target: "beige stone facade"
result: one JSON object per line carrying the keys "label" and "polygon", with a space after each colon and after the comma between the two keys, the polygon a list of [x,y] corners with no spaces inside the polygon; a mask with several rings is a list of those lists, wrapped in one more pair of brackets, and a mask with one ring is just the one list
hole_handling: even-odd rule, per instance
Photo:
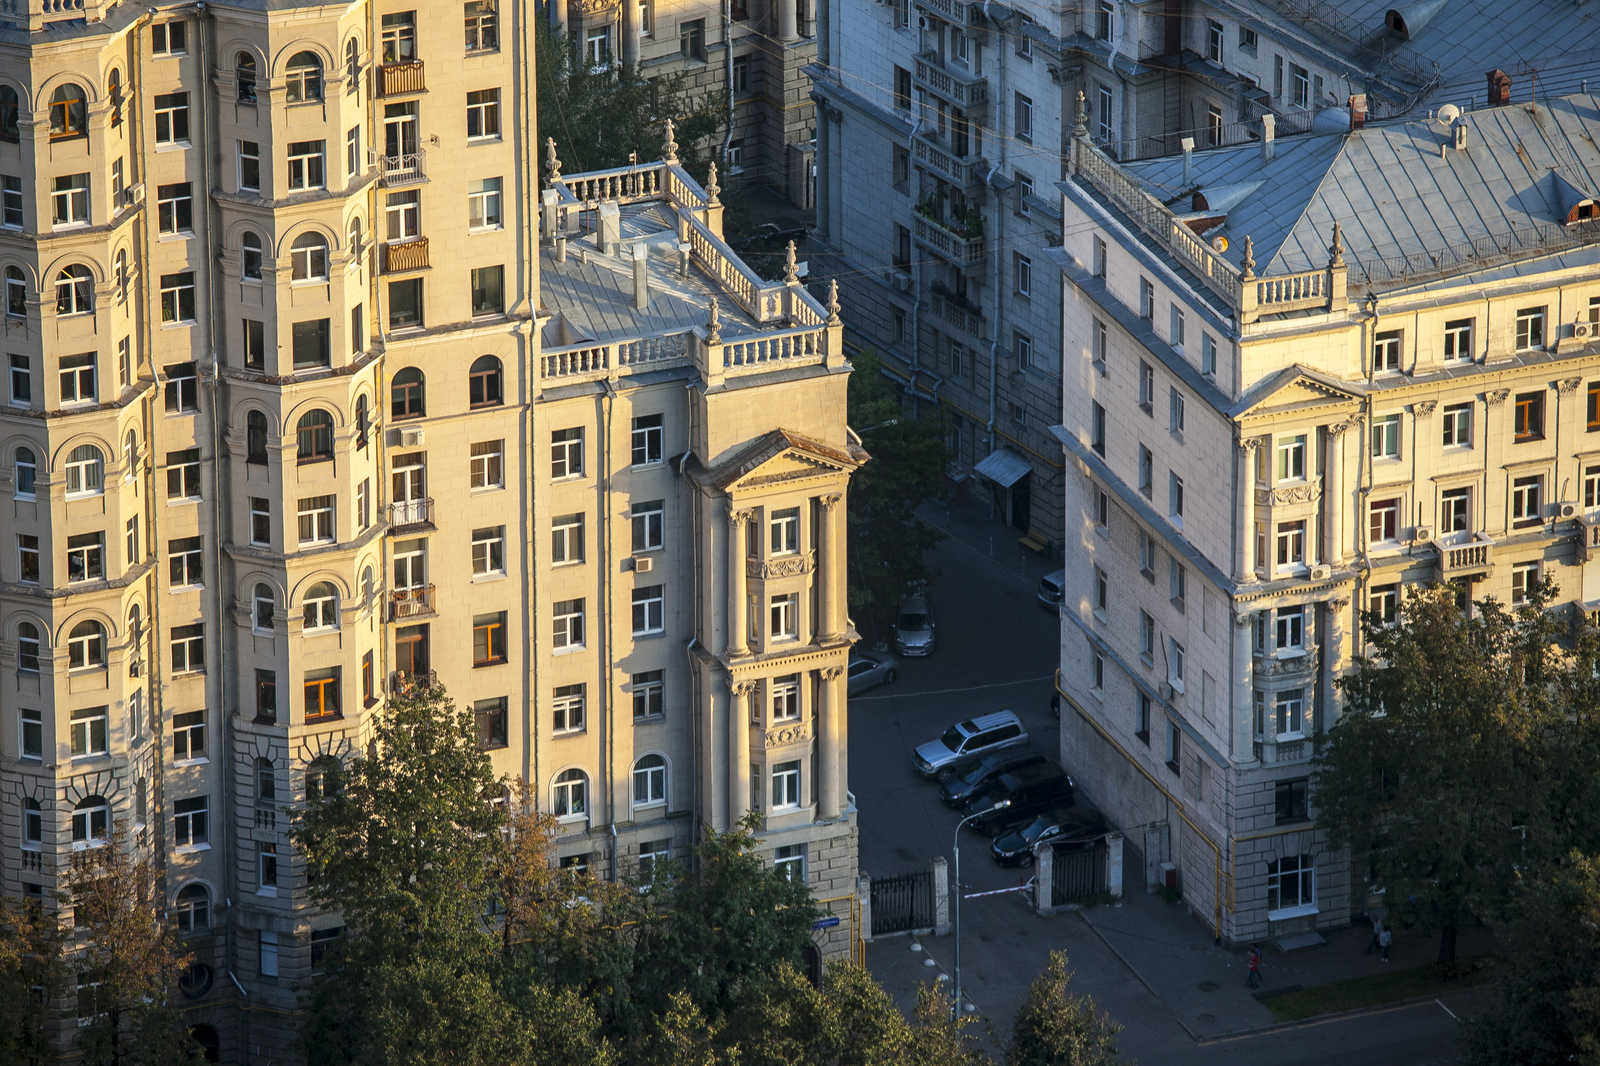
{"label": "beige stone facade", "polygon": [[[720,206],[675,166],[556,181],[541,222],[533,120],[533,10],[520,3],[80,8],[90,18],[0,32],[0,271],[6,280],[6,393],[0,405],[0,675],[0,855],[4,891],[48,898],[74,849],[98,846],[114,823],[160,868],[168,911],[201,963],[187,1014],[229,1062],[291,1059],[299,998],[342,923],[310,906],[282,809],[302,799],[322,760],[358,752],[386,696],[402,683],[438,682],[476,717],[497,771],[535,781],[543,806],[563,817],[562,857],[605,877],[682,854],[700,826],[726,827],[752,805],[763,811],[762,853],[804,875],[823,900],[854,890],[854,810],[845,791],[843,494],[864,454],[844,425],[846,375],[835,314],[793,283],[761,283],[720,242]],[[599,219],[620,218],[626,236],[609,250],[597,245]],[[849,921],[817,942],[823,952],[846,950]],[[633,302],[634,246],[651,302]],[[750,633],[730,641],[730,611]]]}

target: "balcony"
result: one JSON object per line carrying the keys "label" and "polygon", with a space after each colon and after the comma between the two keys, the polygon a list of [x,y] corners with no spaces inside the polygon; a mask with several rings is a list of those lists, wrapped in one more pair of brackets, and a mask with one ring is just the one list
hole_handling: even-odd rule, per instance
{"label": "balcony", "polygon": [[408,241],[397,243],[386,243],[382,245],[382,261],[381,272],[385,274],[394,274],[429,268],[429,252],[428,239],[422,236]]}
{"label": "balcony", "polygon": [[1471,540],[1453,544],[1447,544],[1436,539],[1433,543],[1439,554],[1440,580],[1446,581],[1461,577],[1486,576],[1494,570],[1492,553],[1494,541],[1482,533],[1475,533]]}
{"label": "balcony", "polygon": [[390,96],[425,91],[424,64],[420,59],[408,62],[383,64],[378,67],[378,96]]}
{"label": "balcony", "polygon": [[957,223],[946,223],[933,219],[919,211],[914,214],[914,239],[920,244],[951,262],[969,276],[981,272],[985,262],[985,244],[980,228],[976,236],[957,228]]}
{"label": "balcony", "polygon": [[425,153],[419,149],[417,152],[397,155],[385,155],[379,157],[384,186],[393,188],[427,181],[425,170]]}
{"label": "balcony", "polygon": [[259,829],[276,829],[277,814],[276,810],[271,808],[257,808],[255,812],[255,827]]}
{"label": "balcony", "polygon": [[912,155],[915,164],[963,190],[982,188],[989,165],[986,159],[980,156],[958,156],[947,150],[935,141],[933,131],[927,129],[912,139]]}
{"label": "balcony", "polygon": [[1314,741],[1306,738],[1288,739],[1259,738],[1254,741],[1254,754],[1257,760],[1268,765],[1275,765],[1308,761],[1316,754],[1316,745]]}
{"label": "balcony", "polygon": [[395,590],[390,593],[390,621],[396,621],[412,618],[430,616],[436,613],[434,596],[435,586],[431,584]]}
{"label": "balcony", "polygon": [[389,506],[390,513],[389,517],[391,532],[409,532],[411,527],[431,527],[433,523],[432,513],[433,509],[433,501],[431,497],[426,498],[393,502]]}
{"label": "balcony", "polygon": [[42,872],[44,864],[41,851],[30,848],[24,848],[21,852],[21,866],[24,871],[36,873]]}
{"label": "balcony", "polygon": [[986,110],[989,102],[989,91],[987,79],[954,64],[946,65],[935,51],[927,51],[915,56],[914,84],[967,112],[969,117]]}
{"label": "balcony", "polygon": [[429,688],[436,682],[436,672],[432,671],[421,673],[408,674],[404,671],[396,671],[390,675],[388,690],[389,696],[402,696],[407,694],[415,688]]}

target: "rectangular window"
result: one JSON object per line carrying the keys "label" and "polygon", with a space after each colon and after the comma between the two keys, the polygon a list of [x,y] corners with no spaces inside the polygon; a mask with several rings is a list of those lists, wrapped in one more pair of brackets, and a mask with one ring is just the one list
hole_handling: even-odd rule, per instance
{"label": "rectangular window", "polygon": [[634,636],[643,636],[664,633],[664,586],[653,585],[636,588],[632,591],[632,631]]}
{"label": "rectangular window", "polygon": [[1513,479],[1511,506],[1513,523],[1517,528],[1537,524],[1541,521],[1542,486],[1543,480],[1542,476],[1531,476]]}
{"label": "rectangular window", "polygon": [[1398,583],[1372,587],[1369,599],[1369,610],[1375,613],[1383,624],[1391,624],[1398,619],[1400,587]]}
{"label": "rectangular window", "polygon": [[1472,402],[1446,405],[1442,414],[1442,444],[1447,447],[1467,447],[1471,445],[1471,430]]}
{"label": "rectangular window", "polygon": [[1399,330],[1379,331],[1375,337],[1373,351],[1373,372],[1396,372],[1400,370],[1403,344],[1403,331]]}
{"label": "rectangular window", "polygon": [[[38,709],[20,709],[20,750],[23,758],[42,759],[42,712]],[[37,660],[35,656],[35,670]]]}
{"label": "rectangular window", "polygon": [[554,690],[553,709],[553,731],[558,734],[580,731],[585,728],[585,684],[558,687]]}
{"label": "rectangular window", "polygon": [[798,640],[798,612],[799,598],[797,593],[770,597],[770,638],[775,641]]}
{"label": "rectangular window", "polygon": [[771,809],[775,810],[799,808],[801,802],[800,789],[801,761],[788,761],[773,765],[771,777],[772,797]]}
{"label": "rectangular window", "polygon": [[277,932],[260,931],[258,935],[258,949],[259,971],[260,976],[275,978],[279,977],[279,942]]}
{"label": "rectangular window", "polygon": [[775,556],[780,555],[797,554],[800,549],[800,521],[798,508],[786,508],[772,512],[769,524],[769,542],[771,554]]}
{"label": "rectangular window", "polygon": [[475,701],[474,707],[474,718],[479,749],[486,750],[505,748],[508,744],[508,700],[505,696]]}
{"label": "rectangular window", "polygon": [[353,178],[360,173],[362,163],[361,156],[361,129],[359,125],[348,129],[346,137],[346,168],[347,178]]}
{"label": "rectangular window", "polygon": [[1475,320],[1468,318],[1458,320],[1446,321],[1444,333],[1443,356],[1449,360],[1463,360],[1472,358],[1472,333]]}
{"label": "rectangular window", "polygon": [[[25,405],[31,404],[31,374],[28,355],[9,355],[11,400],[14,404]],[[28,493],[33,491],[30,486]]]}
{"label": "rectangular window", "polygon": [[1303,736],[1303,696],[1304,690],[1296,689],[1277,693],[1273,706],[1275,734],[1278,740],[1297,738]]}
{"label": "rectangular window", "polygon": [[71,712],[70,731],[71,753],[73,757],[86,757],[106,754],[108,749],[108,709],[104,707],[77,709]]}
{"label": "rectangular window", "polygon": [[1256,54],[1258,43],[1258,35],[1256,31],[1241,25],[1239,29],[1239,44],[1240,50],[1252,56]]}
{"label": "rectangular window", "polygon": [[278,878],[278,861],[276,844],[258,840],[256,848],[258,894],[275,896],[277,892]]}
{"label": "rectangular window", "polygon": [[495,489],[504,487],[503,466],[503,440],[472,443],[470,450],[470,471],[469,484],[472,489]]}
{"label": "rectangular window", "polygon": [[261,163],[259,142],[242,140],[237,142],[237,164],[238,184],[241,191],[259,191],[261,187]]}
{"label": "rectangular window", "polygon": [[1458,488],[1444,491],[1441,497],[1440,524],[1439,533],[1464,532],[1470,530],[1470,514],[1469,510],[1470,488]]}
{"label": "rectangular window", "polygon": [[308,721],[312,721],[336,717],[341,714],[340,667],[305,672],[303,686],[304,717]]}
{"label": "rectangular window", "polygon": [[553,623],[553,646],[557,649],[583,647],[585,642],[584,625],[584,600],[580,599],[555,602],[552,607]]}
{"label": "rectangular window", "polygon": [[[19,580],[24,583],[38,584],[40,580],[40,555],[38,539],[36,535],[19,534],[17,538],[19,557]],[[33,666],[26,669],[37,670],[37,645],[35,644],[32,656]]]}
{"label": "rectangular window", "polygon": [[386,226],[386,239],[390,242],[401,242],[417,239],[420,235],[420,193],[412,190],[387,193],[385,210]]}
{"label": "rectangular window", "polygon": [[204,656],[204,624],[199,624],[173,627],[171,631],[171,668],[174,673],[203,672],[205,667]]}
{"label": "rectangular window", "polygon": [[507,661],[506,633],[507,613],[501,612],[473,616],[473,644],[474,654],[473,663],[475,667],[500,664]]}
{"label": "rectangular window", "polygon": [[1306,454],[1307,438],[1304,434],[1288,437],[1279,437],[1277,443],[1277,454],[1278,464],[1277,477],[1279,481],[1294,480],[1303,480],[1306,475]]}
{"label": "rectangular window", "polygon": [[356,494],[356,523],[358,531],[364,531],[371,526],[372,518],[370,479],[365,478],[357,485]]}
{"label": "rectangular window", "polygon": [[1280,608],[1275,612],[1276,632],[1276,650],[1281,653],[1302,651],[1304,646],[1304,608],[1300,606]]}
{"label": "rectangular window", "polygon": [[174,843],[177,848],[197,847],[208,843],[208,797],[203,797],[177,800],[174,805]]}
{"label": "rectangular window", "polygon": [[53,213],[53,226],[82,225],[89,223],[89,206],[88,195],[90,174],[60,175],[54,178],[52,195]]}
{"label": "rectangular window", "polygon": [[167,94],[158,94],[154,97],[155,141],[157,145],[187,143],[189,139],[189,104],[187,91]]}
{"label": "rectangular window", "polygon": [[1156,632],[1154,618],[1148,612],[1140,610],[1140,655],[1146,660],[1148,664],[1153,662],[1155,651]]}
{"label": "rectangular window", "polygon": [[298,503],[297,515],[298,521],[298,539],[300,543],[326,543],[335,541],[335,497],[330,495],[301,499]]}
{"label": "rectangular window", "polygon": [[900,110],[909,111],[911,107],[912,93],[912,80],[910,71],[899,66],[894,66],[894,107]]}
{"label": "rectangular window", "polygon": [[634,720],[638,720],[663,717],[664,711],[664,694],[663,671],[658,670],[632,674],[631,690]]}
{"label": "rectangular window", "polygon": [[1212,20],[1207,20],[1207,58],[1213,62],[1220,64],[1224,62],[1224,33],[1222,25]]}
{"label": "rectangular window", "polygon": [[1094,276],[1104,279],[1107,274],[1108,246],[1103,238],[1095,236],[1093,246],[1093,272]]}
{"label": "rectangular window", "polygon": [[1149,740],[1152,706],[1152,699],[1147,693],[1139,692],[1137,699],[1136,708],[1135,735],[1148,746]]}
{"label": "rectangular window", "polygon": [[191,183],[184,182],[158,185],[158,228],[160,233],[169,235],[191,233],[193,229],[193,200]]}
{"label": "rectangular window", "polygon": [[173,759],[178,762],[192,762],[206,757],[205,731],[205,711],[195,711],[174,714],[172,722],[173,740]]}
{"label": "rectangular window", "polygon": [[293,362],[295,370],[330,366],[331,352],[330,339],[331,335],[330,320],[324,319],[297,322],[292,325]]}
{"label": "rectangular window", "polygon": [[584,431],[581,427],[554,431],[552,435],[552,480],[581,477],[584,471],[583,459]]}
{"label": "rectangular window", "polygon": [[584,515],[579,513],[552,517],[552,541],[551,560],[553,565],[563,565],[584,562]]}
{"label": "rectangular window", "polygon": [[202,478],[200,449],[188,449],[166,454],[167,499],[200,499],[202,492],[201,479]]}
{"label": "rectangular window", "polygon": [[391,330],[420,329],[424,327],[423,282],[420,278],[389,282],[389,326]]}
{"label": "rectangular window", "polygon": [[277,704],[276,675],[275,671],[256,669],[255,674],[255,689],[256,721],[265,723],[277,721]]}
{"label": "rectangular window", "polygon": [[1276,824],[1284,824],[1304,821],[1308,820],[1308,779],[1292,780],[1275,782],[1275,806]]}
{"label": "rectangular window", "polygon": [[1514,442],[1522,442],[1543,439],[1544,433],[1544,394],[1540,392],[1519,394],[1515,397],[1514,418]]}
{"label": "rectangular window", "polygon": [[1399,457],[1401,415],[1397,413],[1374,417],[1371,429],[1371,454],[1374,459],[1394,459]]}
{"label": "rectangular window", "polygon": [[1106,437],[1107,432],[1106,413],[1104,407],[1097,402],[1091,401],[1092,410],[1091,421],[1091,445],[1094,450],[1103,457],[1107,454]]}
{"label": "rectangular window", "polygon": [[195,273],[186,271],[160,276],[161,319],[163,323],[183,324],[194,322],[196,317]]}
{"label": "rectangular window", "polygon": [[471,269],[470,286],[472,304],[472,314],[477,317],[503,314],[505,305],[504,294],[504,265]]}
{"label": "rectangular window", "polygon": [[1294,106],[1306,110],[1311,105],[1310,94],[1310,80],[1309,73],[1306,69],[1291,63],[1292,84],[1293,92],[1292,101]]}
{"label": "rectangular window", "polygon": [[1374,543],[1395,541],[1398,537],[1398,521],[1400,506],[1400,499],[1384,499],[1373,501],[1370,508],[1370,538]]}
{"label": "rectangular window", "polygon": [[1169,599],[1177,606],[1182,608],[1186,599],[1186,568],[1178,562],[1176,558],[1170,558],[1169,563]]}
{"label": "rectangular window", "polygon": [[1539,577],[1539,563],[1535,562],[1513,564],[1512,571],[1511,602],[1514,606],[1528,603],[1530,589]]}
{"label": "rectangular window", "polygon": [[[370,650],[363,654],[361,662],[361,687],[364,707],[372,707],[377,701],[377,691],[374,666],[374,652]],[[370,604],[370,593],[366,599]]]}
{"label": "rectangular window", "polygon": [[1026,296],[1031,296],[1031,259],[1018,253],[1014,253],[1014,290],[1017,295]]}
{"label": "rectangular window", "polygon": [[478,231],[503,228],[502,181],[500,177],[473,180],[469,182],[469,230]]}
{"label": "rectangular window", "polygon": [[1153,454],[1148,448],[1141,445],[1139,449],[1139,487],[1141,492],[1148,497],[1153,496]]}
{"label": "rectangular window", "polygon": [[242,328],[244,365],[247,369],[264,369],[265,344],[264,331],[264,321],[244,319]]}
{"label": "rectangular window", "polygon": [[469,139],[483,139],[498,138],[500,134],[500,90],[496,88],[468,92],[467,100],[467,135]]}
{"label": "rectangular window", "polygon": [[197,536],[169,540],[169,585],[175,588],[203,585],[203,555],[201,538]]}
{"label": "rectangular window", "polygon": [[1113,93],[1105,87],[1098,87],[1097,128],[1099,139],[1103,145],[1109,146],[1113,139],[1114,128],[1113,107]]}
{"label": "rectangular window", "polygon": [[1600,508],[1600,466],[1589,466],[1584,469],[1584,505],[1586,509]]}
{"label": "rectangular window", "polygon": [[1109,610],[1109,579],[1106,573],[1097,565],[1094,569],[1095,579],[1095,610],[1102,614]]}
{"label": "rectangular window", "polygon": [[631,461],[634,466],[648,465],[661,462],[663,442],[663,416],[659,414],[636,417],[632,419],[631,450]]}
{"label": "rectangular window", "polygon": [[771,687],[771,721],[776,722],[797,720],[801,717],[800,696],[800,675],[792,674],[774,678]]}
{"label": "rectangular window", "polygon": [[1141,278],[1139,293],[1139,316],[1143,319],[1154,322],[1155,290],[1152,282],[1145,278]]}
{"label": "rectangular window", "polygon": [[630,513],[632,540],[632,552],[637,553],[662,548],[664,541],[664,501],[657,500],[633,504]]}
{"label": "rectangular window", "polygon": [[152,26],[152,54],[160,56],[172,56],[186,54],[186,23],[179,21],[173,21]]}
{"label": "rectangular window", "polygon": [[1202,373],[1209,377],[1214,377],[1216,372],[1216,343],[1214,338],[1208,333],[1203,332],[1201,348],[1201,367]]}
{"label": "rectangular window", "polygon": [[1543,349],[1545,342],[1545,329],[1546,307],[1520,309],[1516,313],[1516,351]]}
{"label": "rectangular window", "polygon": [[303,190],[318,189],[326,187],[325,168],[325,140],[290,142],[287,147],[288,182],[290,190]]}
{"label": "rectangular window", "polygon": [[1166,765],[1173,773],[1181,775],[1182,734],[1178,725],[1170,720],[1167,723],[1166,748]]}
{"label": "rectangular window", "polygon": [[476,529],[472,534],[472,571],[475,576],[479,576],[505,573],[505,526]]}
{"label": "rectangular window", "polygon": [[106,546],[104,533],[80,533],[67,538],[67,578],[68,582],[98,581],[106,576]]}
{"label": "rectangular window", "polygon": [[1214,104],[1207,104],[1207,145],[1213,147],[1221,145],[1223,137],[1223,114],[1221,108]]}
{"label": "rectangular window", "polygon": [[21,177],[6,175],[0,182],[0,223],[7,228],[21,229],[24,224],[24,204]]}
{"label": "rectangular window", "polygon": [[1277,524],[1277,566],[1282,567],[1295,567],[1305,565],[1305,540],[1306,524],[1305,520],[1296,520]]}
{"label": "rectangular window", "polygon": [[[1184,506],[1184,486],[1183,479],[1174,472],[1169,471],[1169,516],[1175,519],[1182,519]],[[1181,521],[1177,523],[1181,529]]]}
{"label": "rectangular window", "polygon": [[1033,113],[1033,102],[1031,98],[1017,91],[1014,102],[1014,130],[1016,138],[1026,143],[1032,143],[1033,129],[1032,121]]}
{"label": "rectangular window", "polygon": [[198,374],[195,362],[164,366],[164,375],[166,382],[164,389],[165,409],[167,413],[190,413],[198,411]]}

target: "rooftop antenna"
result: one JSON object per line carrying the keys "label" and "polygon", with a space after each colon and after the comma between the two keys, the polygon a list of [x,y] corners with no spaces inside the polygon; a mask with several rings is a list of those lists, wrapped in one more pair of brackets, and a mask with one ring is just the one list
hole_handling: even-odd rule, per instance
{"label": "rooftop antenna", "polygon": [[1452,125],[1462,114],[1461,108],[1456,105],[1447,103],[1440,107],[1437,114],[1437,119],[1448,127]]}

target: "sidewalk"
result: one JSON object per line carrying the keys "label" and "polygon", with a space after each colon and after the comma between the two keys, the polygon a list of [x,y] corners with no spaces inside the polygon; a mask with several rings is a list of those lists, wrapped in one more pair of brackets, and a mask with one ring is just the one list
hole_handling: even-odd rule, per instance
{"label": "sidewalk", "polygon": [[1059,557],[1050,559],[1024,548],[1018,542],[1021,532],[989,517],[990,504],[986,493],[971,491],[965,504],[926,502],[915,511],[917,517],[964,545],[977,555],[1020,577],[1035,588],[1039,579],[1063,568]]}

